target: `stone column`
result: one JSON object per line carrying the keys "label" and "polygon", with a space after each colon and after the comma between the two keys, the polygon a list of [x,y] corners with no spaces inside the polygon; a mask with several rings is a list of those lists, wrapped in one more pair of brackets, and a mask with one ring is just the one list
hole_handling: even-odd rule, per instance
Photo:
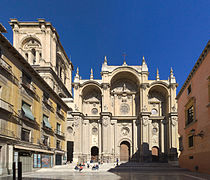
{"label": "stone column", "polygon": [[110,121],[111,117],[111,113],[107,112],[103,112],[101,113],[102,125],[102,151],[103,161],[105,162],[109,162],[111,152],[110,151],[110,140],[112,137],[110,129],[111,126]]}
{"label": "stone column", "polygon": [[75,163],[80,162],[84,161],[83,160],[82,157],[83,153],[82,149],[83,151],[83,121],[84,117],[82,113],[78,112],[73,112],[72,115],[74,119],[74,130],[75,134],[74,141],[74,147],[73,160]]}
{"label": "stone column", "polygon": [[169,160],[173,160],[171,161],[177,160],[178,142],[178,115],[175,111],[174,113],[170,113],[169,120],[168,125],[169,123],[169,153],[168,151],[169,156]]}
{"label": "stone column", "polygon": [[36,60],[35,64],[39,64],[39,60],[40,58],[38,49],[37,51],[36,49],[36,53],[35,62]]}
{"label": "stone column", "polygon": [[150,158],[151,154],[149,150],[150,136],[150,130],[149,132],[150,126],[150,122],[149,118],[150,114],[149,112],[144,112],[140,113],[141,129],[141,138],[140,155],[140,160],[144,162],[146,162],[150,161]]}
{"label": "stone column", "polygon": [[89,120],[83,120],[83,141],[82,145],[83,143],[82,148],[83,158],[84,162],[86,162],[88,157],[89,151],[89,146],[88,141],[89,143],[89,137],[90,139],[88,128]]}

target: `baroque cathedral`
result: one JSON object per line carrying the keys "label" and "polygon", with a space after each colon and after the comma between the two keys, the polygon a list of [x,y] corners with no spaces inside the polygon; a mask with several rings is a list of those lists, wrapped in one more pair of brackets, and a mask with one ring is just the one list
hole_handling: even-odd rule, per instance
{"label": "baroque cathedral", "polygon": [[[66,131],[65,135],[66,145],[66,155],[68,161],[78,162],[95,161],[114,162],[117,158],[121,161],[139,161],[143,162],[177,160],[178,138],[178,123],[176,95],[176,89],[177,85],[172,68],[168,80],[160,80],[158,71],[155,80],[148,80],[149,71],[144,56],[141,65],[133,66],[127,65],[126,61],[120,66],[110,66],[106,56],[102,65],[101,74],[101,79],[94,79],[92,69],[89,79],[81,79],[78,68],[72,84],[72,78],[73,64],[68,58],[63,47],[60,42],[58,34],[52,24],[40,18],[37,22],[20,22],[13,18],[10,23],[13,29],[14,37],[14,46],[50,86],[62,99],[71,109],[68,113],[66,124]],[[74,93],[74,98],[72,95],[72,86]]]}
{"label": "baroque cathedral", "polygon": [[68,125],[71,126],[74,132],[74,145],[73,162],[95,160],[101,160],[105,162],[114,162],[117,158],[121,161],[144,161],[142,162],[176,160],[177,156],[178,138],[177,110],[176,93],[177,84],[172,69],[168,80],[160,80],[158,71],[156,80],[148,80],[148,69],[144,56],[141,65],[135,66],[130,66],[125,62],[120,66],[113,66],[109,65],[106,56],[101,71],[102,79],[94,79],[92,68],[89,79],[81,79],[78,68],[73,84],[74,88],[74,103],[75,107],[73,112],[71,113],[72,117]]}

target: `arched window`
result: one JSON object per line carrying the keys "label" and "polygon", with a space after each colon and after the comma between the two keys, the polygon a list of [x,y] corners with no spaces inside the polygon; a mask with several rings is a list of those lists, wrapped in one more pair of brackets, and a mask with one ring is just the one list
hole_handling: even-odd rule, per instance
{"label": "arched window", "polygon": [[33,64],[37,63],[36,62],[36,53],[35,49],[31,49],[33,50],[30,52],[32,52],[33,60]]}

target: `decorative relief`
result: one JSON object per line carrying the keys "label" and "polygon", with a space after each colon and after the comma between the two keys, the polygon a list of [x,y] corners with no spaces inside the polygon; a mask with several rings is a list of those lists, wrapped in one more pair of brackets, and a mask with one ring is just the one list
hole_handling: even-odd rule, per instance
{"label": "decorative relief", "polygon": [[175,112],[177,111],[175,105],[172,107],[172,111]]}
{"label": "decorative relief", "polygon": [[158,112],[157,109],[153,108],[151,111],[152,116],[153,115],[157,115]]}
{"label": "decorative relief", "polygon": [[103,117],[103,119],[102,123],[105,127],[108,126],[108,122],[109,118],[107,117]]}
{"label": "decorative relief", "polygon": [[175,126],[176,126],[177,122],[177,117],[172,117],[171,120],[172,125]]}
{"label": "decorative relief", "polygon": [[124,103],[120,106],[120,112],[123,114],[128,114],[130,110],[130,108],[128,104]]}
{"label": "decorative relief", "polygon": [[142,121],[143,119],[143,125],[146,126],[148,125],[149,118],[147,117],[143,117]]}
{"label": "decorative relief", "polygon": [[79,117],[75,117],[74,122],[74,126],[77,127],[79,126]]}
{"label": "decorative relief", "polygon": [[107,111],[108,110],[108,106],[106,105],[104,105],[104,111]]}
{"label": "decorative relief", "polygon": [[142,109],[142,111],[147,111],[148,110],[146,105],[144,105]]}
{"label": "decorative relief", "polygon": [[73,132],[73,128],[71,126],[67,127],[67,129],[68,133],[72,134]]}
{"label": "decorative relief", "polygon": [[98,113],[98,109],[97,108],[93,108],[91,111],[91,113],[95,115],[96,114]]}
{"label": "decorative relief", "polygon": [[121,132],[123,136],[127,136],[129,134],[130,130],[128,127],[123,127],[121,130]]}
{"label": "decorative relief", "polygon": [[95,127],[92,128],[92,133],[93,135],[97,135],[98,131],[99,130]]}

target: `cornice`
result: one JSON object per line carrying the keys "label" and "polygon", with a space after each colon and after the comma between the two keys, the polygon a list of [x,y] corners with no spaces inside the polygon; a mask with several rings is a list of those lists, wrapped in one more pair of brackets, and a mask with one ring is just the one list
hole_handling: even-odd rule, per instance
{"label": "cornice", "polygon": [[178,94],[176,98],[179,99],[179,98],[187,86],[190,81],[193,77],[193,76],[204,60],[209,52],[210,48],[210,41],[208,41],[208,42],[201,54],[198,59],[190,73],[187,78]]}

